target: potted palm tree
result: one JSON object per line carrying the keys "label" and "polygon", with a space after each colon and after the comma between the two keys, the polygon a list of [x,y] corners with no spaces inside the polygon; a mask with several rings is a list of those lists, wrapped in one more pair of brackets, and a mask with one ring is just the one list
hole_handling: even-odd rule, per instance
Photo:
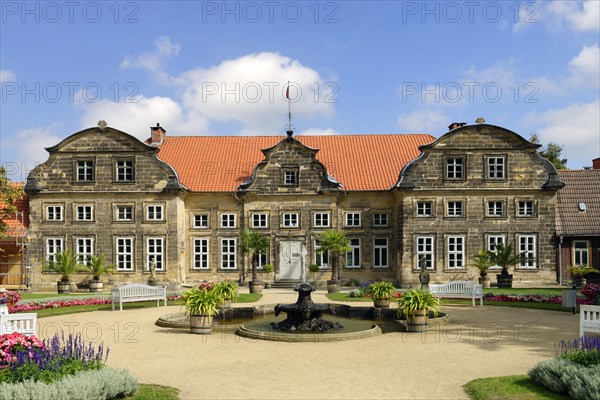
{"label": "potted palm tree", "polygon": [[250,293],[262,293],[263,282],[257,279],[257,267],[260,254],[265,253],[269,247],[269,240],[265,237],[261,236],[257,231],[248,230],[244,230],[241,235],[241,250],[245,253],[250,253],[251,257],[252,275],[252,279],[249,285]]}
{"label": "potted palm tree", "polygon": [[424,332],[428,330],[428,322],[429,314],[432,313],[435,317],[439,311],[439,299],[433,296],[430,292],[419,289],[411,289],[398,299],[398,309],[397,313],[399,318],[405,317],[407,322],[407,330],[410,332]]}
{"label": "potted palm tree", "polygon": [[368,286],[366,293],[372,297],[374,303],[374,307],[384,308],[389,307],[391,297],[396,293],[396,289],[392,283],[387,281],[379,281],[373,283]]}
{"label": "potted palm tree", "polygon": [[266,275],[265,288],[271,288],[271,283],[270,276],[274,269],[273,265],[269,264],[265,264],[263,267],[263,271]]}
{"label": "potted palm tree", "polygon": [[59,294],[66,293],[70,293],[70,275],[76,273],[85,271],[85,267],[79,263],[77,255],[76,257],[70,249],[57,253],[54,260],[49,260],[46,264],[46,270],[52,272],[61,274],[61,279],[57,283],[57,289]]}
{"label": "potted palm tree", "polygon": [[490,279],[487,275],[487,272],[491,265],[490,260],[489,252],[484,249],[480,249],[478,253],[473,257],[473,266],[479,270],[479,285],[481,283],[483,288],[490,288]]}
{"label": "potted palm tree", "polygon": [[502,268],[501,273],[497,275],[497,283],[499,288],[512,288],[513,275],[508,273],[509,268],[518,265],[518,264],[527,260],[526,251],[515,255],[513,252],[513,247],[511,243],[506,246],[502,243],[498,243],[493,251],[488,251],[490,265],[496,265]]}
{"label": "potted palm tree", "polygon": [[327,285],[328,293],[334,293],[339,292],[340,288],[339,259],[340,254],[350,251],[349,240],[342,231],[332,230],[322,232],[318,237],[319,247],[317,251],[319,254],[327,251],[330,259],[332,273],[331,280],[327,280]]}
{"label": "potted palm tree", "polygon": [[223,300],[223,305],[222,303],[223,308],[230,308],[232,303],[239,295],[238,291],[238,287],[236,283],[228,279],[221,282],[216,283],[213,285],[213,289]]}
{"label": "potted palm tree", "polygon": [[88,256],[87,263],[84,267],[87,271],[93,275],[92,279],[89,282],[89,292],[102,292],[103,288],[103,283],[100,279],[101,275],[106,275],[111,274],[115,267],[114,265],[109,265],[105,264],[105,255],[100,255],[98,256]]}
{"label": "potted palm tree", "polygon": [[598,272],[598,270],[587,265],[583,264],[584,265],[574,266],[567,267],[572,276],[573,280],[573,284],[578,288],[580,288],[586,285],[586,280],[585,276],[590,273]]}
{"label": "potted palm tree", "polygon": [[189,315],[190,323],[190,333],[207,335],[212,333],[212,322],[213,316],[218,315],[220,306],[222,305],[223,299],[218,291],[214,289],[213,283],[201,283],[198,288],[193,288],[183,294],[182,298],[185,302],[185,314]]}

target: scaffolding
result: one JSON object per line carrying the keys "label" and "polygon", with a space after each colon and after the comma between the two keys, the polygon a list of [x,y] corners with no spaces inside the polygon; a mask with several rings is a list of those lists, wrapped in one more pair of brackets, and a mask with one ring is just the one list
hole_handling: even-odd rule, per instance
{"label": "scaffolding", "polygon": [[31,276],[32,270],[29,261],[29,233],[26,227],[25,215],[23,211],[16,211],[14,229],[8,237],[14,238],[14,247],[19,248],[18,254],[19,258],[17,270],[15,272],[15,262],[11,260],[10,256],[17,253],[7,254],[0,253],[6,261],[1,264],[5,264],[4,268],[0,268],[2,279],[3,287],[14,289],[28,289],[31,281]]}

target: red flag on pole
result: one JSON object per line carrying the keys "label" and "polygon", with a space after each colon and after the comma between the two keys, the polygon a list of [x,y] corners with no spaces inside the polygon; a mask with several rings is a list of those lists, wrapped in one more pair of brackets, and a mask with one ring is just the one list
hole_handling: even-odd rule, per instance
{"label": "red flag on pole", "polygon": [[286,89],[286,99],[290,100],[289,91],[289,83],[288,86]]}

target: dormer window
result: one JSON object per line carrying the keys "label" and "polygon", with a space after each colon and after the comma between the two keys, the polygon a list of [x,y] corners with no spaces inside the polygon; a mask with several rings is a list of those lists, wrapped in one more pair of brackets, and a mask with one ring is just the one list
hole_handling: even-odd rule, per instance
{"label": "dormer window", "polygon": [[283,170],[283,181],[284,185],[289,186],[297,185],[298,183],[298,170],[296,169],[292,169],[288,168]]}

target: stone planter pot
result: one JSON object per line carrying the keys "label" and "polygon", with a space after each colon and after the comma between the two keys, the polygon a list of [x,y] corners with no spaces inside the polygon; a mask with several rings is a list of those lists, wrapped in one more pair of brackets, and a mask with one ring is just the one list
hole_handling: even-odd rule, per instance
{"label": "stone planter pot", "polygon": [[336,280],[328,280],[327,283],[327,289],[328,293],[338,293],[340,290],[340,281]]}
{"label": "stone planter pot", "polygon": [[374,300],[374,307],[379,308],[388,308],[390,304],[390,300],[388,299],[383,299],[379,300]]}
{"label": "stone planter pot", "polygon": [[513,279],[513,275],[511,274],[497,274],[497,287],[500,288],[512,288]]}
{"label": "stone planter pot", "polygon": [[266,281],[268,282],[265,282],[264,286],[266,289],[270,289],[272,287],[272,283],[270,281]]}
{"label": "stone planter pot", "polygon": [[481,277],[480,275],[479,280],[479,284],[482,284],[482,287],[485,288],[490,288],[490,278],[486,276],[485,277]]}
{"label": "stone planter pot", "polygon": [[232,304],[232,299],[224,299],[222,304],[220,308],[227,309],[231,308]]}
{"label": "stone planter pot", "polygon": [[190,333],[195,334],[209,335],[212,334],[212,316],[202,315],[190,315]]}
{"label": "stone planter pot", "polygon": [[428,313],[424,310],[416,310],[414,314],[407,316],[407,330],[410,332],[426,332],[428,329]]}
{"label": "stone planter pot", "polygon": [[250,293],[262,293],[262,291],[264,284],[262,281],[250,281],[249,285],[249,289]]}
{"label": "stone planter pot", "polygon": [[70,293],[70,289],[71,283],[70,281],[58,281],[57,284],[57,290],[59,294],[65,294]]}
{"label": "stone planter pot", "polygon": [[102,292],[103,290],[103,282],[100,280],[90,280],[89,283],[89,291],[92,292]]}

